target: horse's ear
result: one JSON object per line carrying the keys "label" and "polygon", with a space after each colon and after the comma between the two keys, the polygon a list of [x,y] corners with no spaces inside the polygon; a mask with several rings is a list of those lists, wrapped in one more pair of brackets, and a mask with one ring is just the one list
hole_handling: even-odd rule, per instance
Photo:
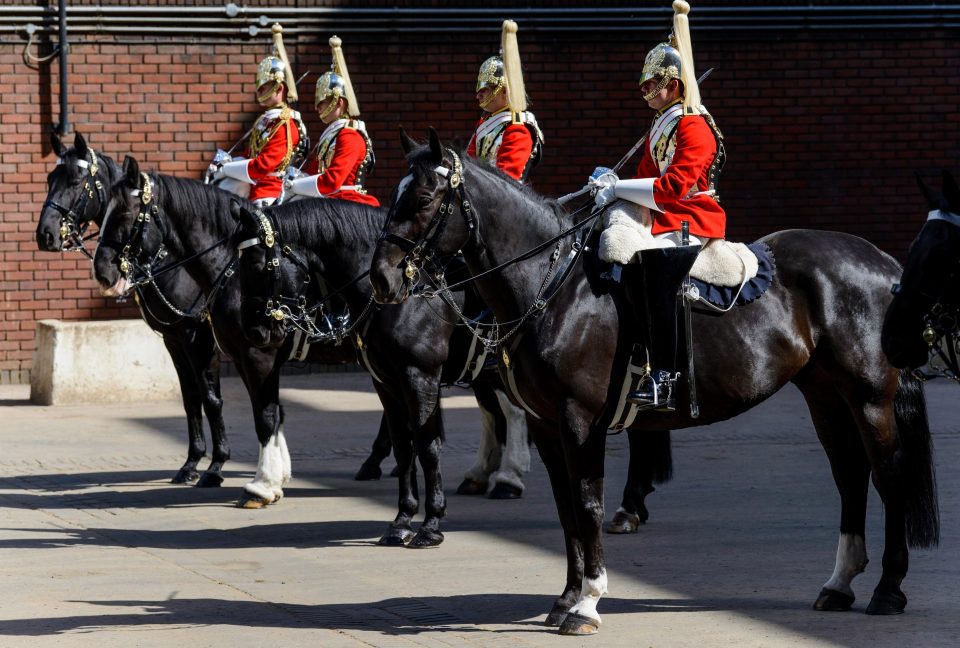
{"label": "horse's ear", "polygon": [[946,207],[952,211],[956,210],[960,210],[960,188],[952,175],[949,171],[944,169],[942,172],[942,194],[947,204]]}
{"label": "horse's ear", "polygon": [[74,140],[74,147],[77,152],[78,156],[84,159],[87,157],[88,150],[88,146],[84,138],[80,132],[76,132]]}
{"label": "horse's ear", "polygon": [[915,177],[918,185],[926,200],[928,207],[940,207],[941,199],[939,195],[925,183],[920,173],[915,171]]}
{"label": "horse's ear", "polygon": [[138,188],[140,177],[139,166],[137,160],[130,156],[126,155],[123,164],[123,172],[127,185],[132,188]]}
{"label": "horse's ear", "polygon": [[55,130],[51,130],[50,135],[50,141],[51,149],[56,153],[58,157],[63,158],[66,153],[66,148],[63,144],[59,134]]}
{"label": "horse's ear", "polygon": [[408,155],[417,147],[417,143],[406,133],[405,129],[401,125],[400,130],[400,135],[401,145],[405,155]]}
{"label": "horse's ear", "polygon": [[433,127],[430,127],[429,132],[429,144],[431,155],[431,160],[438,165],[442,163],[443,157],[443,152],[439,137],[436,131]]}

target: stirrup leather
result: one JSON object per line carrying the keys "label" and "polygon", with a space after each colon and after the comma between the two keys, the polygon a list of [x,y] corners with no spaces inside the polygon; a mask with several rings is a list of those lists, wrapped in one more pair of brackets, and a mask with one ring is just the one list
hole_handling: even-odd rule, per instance
{"label": "stirrup leather", "polygon": [[626,397],[627,401],[638,406],[639,411],[652,410],[667,412],[675,411],[675,400],[674,389],[679,376],[679,372],[672,374],[666,371],[653,371],[649,372],[642,377],[637,390],[629,393]]}

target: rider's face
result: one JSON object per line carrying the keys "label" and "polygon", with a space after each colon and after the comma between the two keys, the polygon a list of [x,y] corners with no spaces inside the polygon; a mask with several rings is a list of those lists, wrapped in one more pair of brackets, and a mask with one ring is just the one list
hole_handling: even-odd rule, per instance
{"label": "rider's face", "polygon": [[[680,96],[679,91],[680,86],[679,81],[675,79],[671,79],[663,88],[652,97],[647,100],[648,106],[655,110],[659,110],[673,102]],[[655,90],[659,85],[662,79],[658,77],[646,80],[640,87],[644,97]]]}
{"label": "rider's face", "polygon": [[501,89],[498,93],[494,87],[485,86],[476,92],[476,98],[481,108],[486,112],[493,113],[503,109],[506,105],[507,100],[506,93]]}

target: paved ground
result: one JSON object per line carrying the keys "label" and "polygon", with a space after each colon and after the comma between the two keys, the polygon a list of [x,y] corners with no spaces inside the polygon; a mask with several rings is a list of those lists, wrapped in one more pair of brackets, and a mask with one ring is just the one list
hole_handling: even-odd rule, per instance
{"label": "paved ground", "polygon": [[[450,495],[443,546],[427,551],[380,548],[374,543],[396,511],[393,480],[359,484],[350,478],[365,455],[379,419],[378,403],[363,374],[289,377],[283,390],[295,477],[281,503],[259,512],[232,507],[240,488],[251,476],[257,453],[242,387],[235,377],[226,380],[227,415],[234,453],[223,489],[203,490],[168,484],[186,451],[182,413],[177,403],[130,406],[38,407],[27,403],[27,387],[0,387],[0,646],[482,646],[925,646],[960,646],[960,480],[955,465],[960,453],[960,417],[956,412],[960,386],[934,382],[927,391],[938,456],[943,538],[940,549],[914,552],[904,589],[911,599],[906,614],[888,619],[861,614],[879,575],[882,511],[874,496],[869,513],[868,544],[873,561],[859,581],[855,613],[817,614],[809,607],[833,568],[840,505],[826,463],[798,394],[791,386],[768,402],[734,421],[675,434],[676,479],[650,497],[652,520],[635,536],[606,538],[611,593],[599,605],[604,622],[599,636],[582,639],[561,638],[541,624],[563,580],[562,538],[542,465],[535,459],[524,498],[510,503]],[[454,390],[444,401],[448,438],[443,457],[448,493],[457,485],[476,448],[477,413],[470,397]],[[626,471],[626,439],[610,438],[607,509],[615,508]]]}

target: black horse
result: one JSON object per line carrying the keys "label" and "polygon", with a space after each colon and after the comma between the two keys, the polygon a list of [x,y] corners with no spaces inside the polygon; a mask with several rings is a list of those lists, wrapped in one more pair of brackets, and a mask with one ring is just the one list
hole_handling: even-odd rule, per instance
{"label": "black horse", "polygon": [[[237,268],[237,245],[257,234],[243,229],[241,214],[255,211],[250,202],[197,182],[155,174],[141,174],[135,160],[127,157],[121,178],[111,187],[94,266],[96,278],[106,292],[119,293],[126,289],[127,275],[119,268],[144,265],[163,248],[187,262],[184,266],[198,281],[206,293],[210,319],[219,347],[234,361],[251,397],[261,453],[256,477],[245,486],[241,506],[263,506],[279,499],[292,470],[283,432],[279,393],[280,369],[296,350],[294,335],[278,335],[274,328],[257,326],[266,303],[255,295],[244,296],[234,275]],[[449,333],[421,340],[418,333],[439,331],[430,310],[421,305],[382,309],[373,304],[365,276],[376,239],[385,219],[386,211],[343,201],[296,201],[270,210],[280,223],[289,217],[301,222],[323,223],[322,235],[330,242],[329,254],[314,264],[332,286],[345,286],[351,277],[362,278],[339,295],[354,307],[353,320],[358,323],[340,343],[314,344],[307,351],[306,360],[325,364],[357,362],[358,354],[384,382],[376,382],[399,466],[399,513],[381,540],[382,544],[422,547],[438,545],[444,538],[438,527],[446,509],[438,459],[443,436],[439,400],[439,371],[447,357]],[[423,470],[426,492],[426,517],[415,537],[409,525],[419,506],[413,459],[414,450]],[[249,343],[243,328],[244,314],[253,321],[248,333],[258,344]],[[255,263],[257,250],[249,246],[247,263]],[[447,319],[455,320],[452,310]]]}
{"label": "black horse", "polygon": [[[187,460],[172,479],[173,483],[194,483],[201,488],[218,486],[223,482],[222,469],[230,454],[222,411],[219,375],[219,357],[216,352],[212,333],[209,324],[185,313],[193,307],[192,301],[201,295],[199,286],[187,273],[177,270],[157,277],[154,285],[137,291],[136,300],[144,321],[161,335],[178,375],[184,409],[187,417],[188,439]],[[120,176],[120,167],[109,157],[90,148],[81,134],[76,133],[73,148],[67,149],[55,134],[51,136],[51,146],[61,160],[48,176],[48,194],[40,213],[36,234],[39,250],[55,252],[70,249],[83,250],[84,233],[89,223],[102,224],[106,207],[105,192]],[[204,411],[210,428],[213,448],[210,465],[201,477],[196,467],[207,451],[203,427]]]}
{"label": "black horse", "polygon": [[[551,480],[567,548],[567,582],[547,619],[565,634],[593,633],[600,626],[596,605],[607,588],[601,533],[606,432],[634,326],[619,285],[604,278],[593,256],[576,257],[573,236],[560,236],[574,220],[557,205],[508,180],[504,175],[443,148],[432,130],[428,146],[420,148],[404,137],[411,170],[399,186],[370,272],[376,298],[385,303],[402,302],[423,277],[439,272],[437,262],[461,249],[481,295],[502,323],[513,322],[501,332],[501,374],[517,388],[513,395],[533,412],[527,422]],[[681,428],[723,420],[754,407],[791,380],[804,393],[841,497],[840,539],[835,569],[814,604],[820,610],[848,610],[855,599],[850,582],[867,564],[864,534],[868,484],[871,477],[885,505],[885,542],[882,574],[867,611],[878,614],[902,613],[907,601],[900,587],[908,566],[908,546],[930,546],[938,542],[939,526],[929,433],[922,391],[917,381],[887,364],[879,345],[880,322],[889,299],[889,284],[900,272],[895,260],[860,238],[840,233],[792,230],[762,238],[777,257],[777,274],[765,296],[720,316],[698,312],[693,318],[700,418],[690,418],[687,394],[680,395],[675,412],[640,414],[634,428]],[[551,282],[550,277],[568,273],[565,283]],[[565,267],[558,260],[570,257],[575,263]]]}
{"label": "black horse", "polygon": [[911,245],[900,281],[894,287],[894,296],[885,316],[881,340],[884,351],[894,366],[915,369],[927,363],[935,372],[960,381],[958,361],[960,354],[960,247],[960,189],[952,175],[945,170],[942,175],[942,186],[939,192],[930,188],[918,177],[918,181],[927,200],[930,211],[926,222]]}

